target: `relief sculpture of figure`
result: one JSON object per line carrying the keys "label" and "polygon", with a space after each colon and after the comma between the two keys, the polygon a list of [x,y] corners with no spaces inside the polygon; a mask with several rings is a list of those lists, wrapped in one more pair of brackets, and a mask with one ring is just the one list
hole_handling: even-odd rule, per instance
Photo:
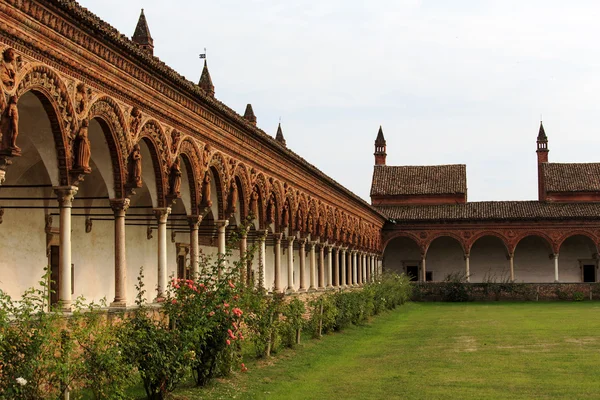
{"label": "relief sculpture of figure", "polygon": [[229,205],[229,209],[231,213],[235,213],[237,209],[237,204],[239,196],[237,186],[235,182],[232,182],[230,192]]}
{"label": "relief sculpture of figure", "polygon": [[136,107],[133,107],[131,111],[130,126],[130,133],[132,137],[135,137],[139,128],[142,118],[142,114],[140,110]]}
{"label": "relief sculpture of figure", "polygon": [[87,94],[85,86],[82,82],[77,85],[76,102],[76,111],[80,114],[84,112],[87,107]]}
{"label": "relief sculpture of figure", "polygon": [[210,176],[208,172],[206,172],[203,180],[202,189],[202,203],[201,201],[202,206],[206,207],[210,207],[212,206],[212,202],[210,198],[211,197],[211,193],[210,184],[211,180]]}
{"label": "relief sculpture of figure", "polygon": [[132,186],[138,188],[142,187],[142,157],[140,148],[139,144],[135,144],[133,148],[130,158],[130,178],[131,176],[130,182]]}
{"label": "relief sculpture of figure", "polygon": [[19,121],[19,114],[17,104],[17,99],[14,95],[9,98],[8,105],[2,116],[1,128],[2,138],[2,147],[3,153],[10,153],[10,155],[20,155],[21,150],[16,144],[18,135]]}
{"label": "relief sculpture of figure", "polygon": [[304,230],[303,223],[302,213],[300,209],[297,214],[296,225],[296,230],[301,231],[303,231]]}
{"label": "relief sculpture of figure", "polygon": [[169,180],[170,190],[170,194],[174,196],[179,197],[180,195],[181,183],[182,171],[181,173],[180,160],[178,156],[174,162],[171,168]]}
{"label": "relief sculpture of figure", "polygon": [[276,222],[275,219],[275,201],[273,197],[271,197],[268,204],[267,205],[267,222],[272,223]]}
{"label": "relief sculpture of figure", "polygon": [[284,206],[282,220],[282,226],[285,227],[289,226],[289,205],[286,203]]}
{"label": "relief sculpture of figure", "polygon": [[258,203],[259,195],[256,189],[257,188],[255,188],[252,193],[251,197],[250,206],[250,214],[256,219],[259,215],[258,208]]}
{"label": "relief sculpture of figure", "polygon": [[78,133],[75,139],[75,162],[74,169],[81,171],[84,173],[90,173],[91,169],[89,163],[91,156],[91,151],[90,142],[88,136],[88,131],[89,123],[86,118],[82,123]]}
{"label": "relief sculpture of figure", "polygon": [[15,56],[13,48],[7,48],[3,53],[3,60],[2,65],[0,71],[0,78],[3,84],[7,90],[11,90],[14,87],[15,83],[16,70],[15,65]]}

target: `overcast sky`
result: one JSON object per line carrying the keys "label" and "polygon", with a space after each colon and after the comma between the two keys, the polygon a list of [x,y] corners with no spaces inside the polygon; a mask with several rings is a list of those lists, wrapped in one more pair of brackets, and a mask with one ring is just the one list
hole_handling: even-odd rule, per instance
{"label": "overcast sky", "polygon": [[537,199],[536,139],[541,114],[549,138],[550,162],[600,162],[600,137],[596,124],[600,108],[600,3],[596,1],[514,0],[374,0],[370,1],[338,0],[303,1],[243,0],[198,1],[186,0],[80,0],[82,4],[130,38],[143,7],[154,41],[156,56],[190,80],[198,82],[202,65],[197,55],[207,48],[209,68],[218,98],[242,115],[247,103],[252,103],[260,128],[274,136],[280,116],[288,147],[368,202],[374,161],[373,144],[380,124],[383,128],[387,143],[387,165],[466,164],[469,201]]}

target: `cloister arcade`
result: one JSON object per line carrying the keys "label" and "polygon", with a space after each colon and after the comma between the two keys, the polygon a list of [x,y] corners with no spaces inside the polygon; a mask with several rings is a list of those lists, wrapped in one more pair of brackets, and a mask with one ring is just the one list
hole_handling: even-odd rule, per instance
{"label": "cloister arcade", "polygon": [[[54,4],[41,1],[0,5],[0,51],[3,55],[0,94],[1,127],[4,138],[0,152],[0,288],[18,298],[25,289],[37,285],[48,266],[55,294],[51,298],[68,311],[75,296],[97,301],[103,298],[113,307],[125,307],[133,303],[138,272],[142,267],[149,301],[161,300],[170,276],[185,277],[200,273],[201,259],[223,260],[220,268],[240,268],[242,279],[275,292],[294,292],[358,286],[370,280],[380,271],[380,230],[386,219],[364,202],[220,102],[182,78],[106,26],[103,38],[118,44],[120,54],[105,43],[98,44],[86,29],[97,21],[75,3]],[[69,38],[59,48],[53,44],[57,33]],[[76,29],[64,18],[80,19]],[[26,27],[33,20],[39,29],[30,32]],[[61,8],[68,16],[57,14],[53,7]]]}
{"label": "cloister arcade", "polygon": [[538,230],[524,229],[520,232],[516,230],[462,231],[462,236],[457,235],[458,230],[444,231],[388,232],[387,239],[384,243],[383,270],[390,270],[411,275],[413,280],[426,281],[443,281],[451,276],[462,277],[471,282],[518,282],[533,283],[556,282],[598,282],[598,244],[593,230],[586,230],[575,227],[564,226]]}

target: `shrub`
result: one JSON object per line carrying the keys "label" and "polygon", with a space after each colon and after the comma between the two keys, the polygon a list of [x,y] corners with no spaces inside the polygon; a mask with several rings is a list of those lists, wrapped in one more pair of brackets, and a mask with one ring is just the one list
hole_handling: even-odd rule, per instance
{"label": "shrub", "polygon": [[304,325],[304,321],[303,317],[306,311],[304,303],[297,298],[294,298],[283,307],[283,313],[284,319],[281,320],[279,332],[281,339],[283,345],[291,348],[300,343],[300,339],[301,331]]}

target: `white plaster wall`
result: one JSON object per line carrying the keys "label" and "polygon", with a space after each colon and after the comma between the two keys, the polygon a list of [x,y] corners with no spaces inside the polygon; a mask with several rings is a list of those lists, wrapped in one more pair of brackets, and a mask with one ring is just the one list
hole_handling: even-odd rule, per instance
{"label": "white plaster wall", "polygon": [[[575,236],[567,239],[561,246],[559,254],[559,282],[583,282],[582,273],[580,261],[587,261],[586,263],[597,264],[593,258],[597,250],[594,244],[589,238],[582,236]],[[596,270],[596,279],[598,280],[598,274]]]}
{"label": "white plaster wall", "polygon": [[26,210],[6,209],[3,218],[3,222],[0,226],[0,288],[14,299],[21,296],[25,289],[31,287],[38,287],[38,283],[44,274],[44,269],[48,264],[48,259],[46,255],[46,235],[44,231],[44,221],[45,213],[43,209],[33,210]]}
{"label": "white plaster wall", "polygon": [[550,247],[546,241],[539,237],[531,236],[525,238],[517,245],[514,256],[514,273],[516,282],[530,282],[534,283],[545,282],[554,282],[554,261],[549,257],[552,252]]}
{"label": "white plaster wall", "polygon": [[420,261],[421,259],[420,251],[416,243],[410,239],[402,237],[392,239],[385,249],[383,260],[383,270],[393,272],[400,274],[405,272],[403,265],[404,261]]}
{"label": "white plaster wall", "polygon": [[486,236],[479,239],[473,244],[470,254],[470,282],[482,282],[486,281],[499,282],[504,282],[510,280],[510,266],[507,257],[507,251],[502,241],[498,238],[491,236]]}

